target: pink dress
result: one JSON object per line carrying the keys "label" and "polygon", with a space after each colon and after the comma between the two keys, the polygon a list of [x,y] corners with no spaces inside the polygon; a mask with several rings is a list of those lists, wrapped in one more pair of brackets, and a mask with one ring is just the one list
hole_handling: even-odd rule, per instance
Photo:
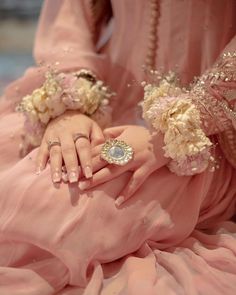
{"label": "pink dress", "polygon": [[[155,171],[133,197],[118,210],[113,202],[129,178],[128,172],[87,192],[81,192],[76,184],[61,183],[59,187],[52,185],[49,166],[39,176],[34,173],[34,160],[37,153],[37,148],[20,160],[18,153],[18,146],[24,118],[13,110],[14,105],[25,94],[40,86],[43,80],[43,70],[36,67],[28,70],[22,78],[8,87],[0,105],[0,273],[0,295],[47,295],[51,294],[80,295],[175,295],[236,295],[236,224],[231,220],[235,212],[236,188],[236,171],[222,144],[216,146],[215,154],[219,161],[219,168],[212,172],[207,171],[193,176],[178,176],[165,167]],[[183,83],[188,83],[196,76],[202,75],[207,68],[211,68],[216,59],[230,41],[230,50],[236,50],[236,0],[161,0],[112,0],[114,16],[113,31],[108,43],[98,52],[93,42],[100,33],[94,28],[90,1],[82,0],[58,1],[47,1],[42,12],[36,41],[35,56],[37,63],[56,65],[61,71],[70,71],[80,68],[90,68],[117,92],[117,99],[114,105],[113,125],[124,124],[143,124],[137,106],[144,94],[139,82],[148,78],[142,66],[153,66],[164,71],[173,70],[179,73]],[[219,131],[214,131],[211,136],[217,140]]]}

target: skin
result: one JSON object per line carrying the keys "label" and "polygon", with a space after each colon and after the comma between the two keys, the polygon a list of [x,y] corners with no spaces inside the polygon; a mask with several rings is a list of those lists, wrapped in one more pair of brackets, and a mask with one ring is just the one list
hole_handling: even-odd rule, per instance
{"label": "skin", "polygon": [[[167,164],[170,160],[170,159],[164,156],[163,147],[164,146],[163,135],[155,132],[151,132],[142,126],[130,125],[108,128],[103,131],[106,138],[114,138],[124,141],[133,148],[134,154],[133,158],[130,162],[123,166],[109,164],[102,159],[101,160],[100,154],[102,146],[101,144],[93,148],[92,164],[93,168],[93,177],[89,180],[82,179],[79,183],[80,189],[84,190],[93,188],[100,184],[107,182],[128,171],[132,172],[130,179],[117,198],[115,203],[118,207],[131,197],[152,173],[156,170]],[[132,135],[137,134],[137,137]]]}
{"label": "skin", "polygon": [[[117,198],[115,204],[119,206],[133,195],[144,182],[150,174],[168,163],[169,159],[164,156],[163,148],[164,144],[162,134],[153,132],[143,127],[134,125],[129,125],[110,128],[102,131],[95,121],[84,115],[74,111],[70,111],[51,121],[48,125],[40,147],[37,159],[37,170],[43,170],[50,158],[51,173],[53,182],[60,182],[62,177],[62,164],[64,160],[66,168],[69,182],[75,182],[79,181],[79,189],[84,190],[93,188],[100,184],[107,182],[128,171],[133,172],[128,183]],[[101,148],[106,138],[115,138],[119,140],[123,140],[133,148],[134,154],[133,158],[130,162],[123,166],[109,164],[100,157]],[[90,141],[81,137],[74,144],[73,135],[77,133],[82,133],[88,136]],[[48,140],[55,141],[59,141],[62,146],[53,146],[48,153]],[[79,176],[80,168],[81,166],[81,172]],[[132,136],[135,134],[139,136]]]}
{"label": "skin", "polygon": [[[92,178],[92,169],[91,148],[96,145],[104,141],[103,133],[97,123],[86,116],[76,111],[67,111],[62,115],[50,121],[46,129],[39,151],[36,161],[36,172],[38,173],[45,168],[46,164],[50,160],[51,173],[52,181],[55,183],[61,181],[62,175],[62,169],[63,161],[66,168],[68,179],[70,183],[77,182],[81,171],[86,178]],[[80,132],[89,138],[79,138],[75,143],[72,136]],[[61,145],[52,146],[49,152],[48,150],[48,141],[56,141],[61,143]]]}

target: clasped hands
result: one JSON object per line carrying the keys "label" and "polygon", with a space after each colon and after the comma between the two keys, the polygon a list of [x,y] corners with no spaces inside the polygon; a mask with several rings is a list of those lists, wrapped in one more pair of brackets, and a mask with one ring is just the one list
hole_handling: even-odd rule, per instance
{"label": "clasped hands", "polygon": [[[70,183],[78,182],[79,188],[83,190],[91,189],[101,184],[109,181],[128,171],[133,172],[128,182],[117,197],[115,202],[118,207],[133,195],[144,182],[151,173],[168,163],[169,159],[164,156],[163,145],[163,136],[159,133],[152,133],[147,129],[141,126],[131,125],[108,128],[102,131],[96,122],[86,116],[75,111],[67,111],[67,112],[51,121],[48,125],[41,144],[36,161],[36,172],[39,173],[45,168],[48,162],[50,163],[52,181],[56,183],[61,181],[63,177],[62,167],[64,166],[66,170],[66,175]],[[109,164],[100,157],[101,148],[107,138],[115,138],[124,141],[132,147],[134,152],[133,158],[130,162],[123,166],[118,166],[113,164]],[[82,137],[74,142],[73,136],[79,133],[83,134],[89,138]],[[59,142],[61,145],[55,145],[48,149],[48,141],[55,142]]]}

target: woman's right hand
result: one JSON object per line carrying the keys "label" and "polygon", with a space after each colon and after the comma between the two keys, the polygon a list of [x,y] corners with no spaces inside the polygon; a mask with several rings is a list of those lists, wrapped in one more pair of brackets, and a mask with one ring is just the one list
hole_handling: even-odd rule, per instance
{"label": "woman's right hand", "polygon": [[[61,181],[62,175],[62,167],[64,162],[69,182],[72,183],[78,181],[81,167],[83,174],[87,178],[92,178],[92,166],[91,147],[103,142],[104,142],[104,138],[103,133],[97,123],[87,116],[77,112],[78,111],[67,111],[62,115],[50,121],[46,129],[38,154],[36,162],[36,173],[40,173],[45,167],[50,158],[51,176],[54,183]],[[83,134],[85,137],[81,137],[74,142],[73,137],[77,134]],[[52,145],[50,149],[48,147],[48,142],[59,142],[55,145]]]}

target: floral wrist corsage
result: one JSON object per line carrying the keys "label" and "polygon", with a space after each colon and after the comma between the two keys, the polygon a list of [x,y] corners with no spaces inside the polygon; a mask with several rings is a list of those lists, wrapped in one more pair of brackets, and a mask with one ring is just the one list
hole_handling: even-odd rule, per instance
{"label": "floral wrist corsage", "polygon": [[144,88],[144,100],[142,104],[143,110],[143,118],[147,121],[157,130],[163,133],[165,146],[163,148],[165,152],[165,156],[172,158],[168,165],[169,169],[178,175],[192,175],[204,171],[212,160],[210,149],[212,143],[201,128],[201,124],[200,113],[187,94],[188,93],[183,94],[183,90],[174,82],[170,79],[170,76],[166,76],[157,84],[143,84]]}
{"label": "floral wrist corsage", "polygon": [[103,81],[97,79],[95,75],[87,70],[83,69],[73,73],[63,73],[57,74],[54,72],[46,72],[45,81],[42,87],[34,90],[32,94],[25,96],[17,107],[16,110],[24,113],[26,118],[25,121],[25,127],[24,142],[22,147],[20,148],[24,150],[21,154],[25,154],[29,148],[29,146],[34,147],[40,145],[45,128],[50,120],[59,116],[67,110],[78,110],[78,111],[94,118],[101,125],[105,125],[110,118],[111,114],[111,109],[109,105],[109,100],[114,94],[104,85]]}

